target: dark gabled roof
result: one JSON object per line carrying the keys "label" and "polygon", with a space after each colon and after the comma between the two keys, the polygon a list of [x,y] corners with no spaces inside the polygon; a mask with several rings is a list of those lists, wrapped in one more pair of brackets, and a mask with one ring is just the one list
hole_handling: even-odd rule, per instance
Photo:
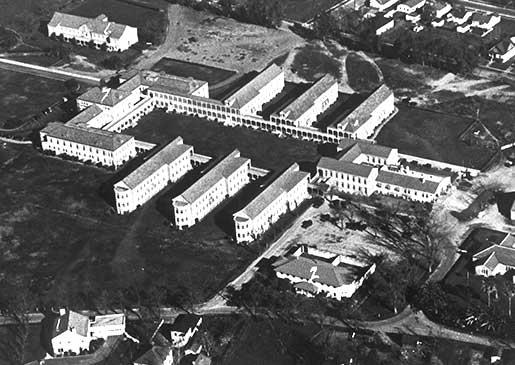
{"label": "dark gabled roof", "polygon": [[369,97],[354,110],[342,121],[337,124],[345,124],[344,130],[352,133],[356,132],[364,123],[368,121],[370,117],[372,112],[376,110],[378,106],[393,94],[392,90],[388,88],[385,84],[383,84],[375,90]]}
{"label": "dark gabled roof", "polygon": [[506,37],[499,42],[494,45],[490,50],[492,52],[503,55],[507,53],[507,52],[515,47],[515,37],[511,37],[511,38]]}
{"label": "dark gabled roof", "polygon": [[45,128],[41,130],[41,133],[47,134],[48,136],[97,148],[110,151],[114,151],[135,137],[132,136],[93,128],[84,128],[73,126],[64,125],[63,123],[55,122],[50,122]]}
{"label": "dark gabled roof", "polygon": [[310,293],[314,294],[318,293],[318,288],[317,290],[316,286],[311,283],[303,281],[296,283],[293,285],[295,289],[303,290]]}
{"label": "dark gabled roof", "polygon": [[108,21],[106,15],[101,14],[95,18],[89,18],[63,13],[59,12],[55,12],[48,25],[53,27],[60,26],[77,29],[83,25],[87,25],[91,32],[97,34],[102,34],[114,39],[119,39],[122,35],[127,27],[129,26]]}
{"label": "dark gabled roof", "polygon": [[137,186],[163,166],[171,163],[188,151],[192,146],[183,143],[182,137],[177,137],[143,162],[140,166],[133,171],[120,182],[122,182],[132,189],[136,188]]}
{"label": "dark gabled roof", "polygon": [[259,95],[261,89],[262,89],[284,71],[274,63],[268,67],[260,73],[248,83],[231,95],[224,100],[227,102],[234,100],[234,103],[230,106],[236,108],[240,108],[244,106],[248,103],[254,98]]}
{"label": "dark gabled roof", "polygon": [[296,120],[312,107],[316,99],[336,84],[338,82],[331,75],[327,74],[316,82],[307,90],[285,108],[279,114],[285,114],[287,119],[292,120]]}
{"label": "dark gabled roof", "polygon": [[173,332],[186,333],[190,329],[195,328],[198,324],[202,317],[194,314],[180,314],[175,320],[171,326],[165,327]]}
{"label": "dark gabled roof", "polygon": [[53,329],[52,338],[53,338],[69,330],[74,330],[78,334],[82,336],[87,337],[88,335],[89,321],[88,317],[77,312],[67,310],[65,314],[59,317],[55,320]]}
{"label": "dark gabled roof", "polygon": [[95,87],[90,89],[78,97],[78,100],[82,100],[88,102],[113,107],[121,101],[129,96],[130,94],[129,92],[117,89],[105,88]]}
{"label": "dark gabled roof", "polygon": [[338,160],[326,157],[322,157],[318,163],[316,168],[322,168],[347,174],[357,176],[368,178],[372,172],[375,168],[367,165],[357,164],[351,162]]}
{"label": "dark gabled roof", "polygon": [[98,105],[94,104],[85,109],[73,118],[64,124],[74,126],[81,126],[79,125],[86,126],[89,121],[103,112],[103,111]]}
{"label": "dark gabled roof", "polygon": [[288,192],[309,176],[309,173],[300,171],[298,164],[294,163],[257,196],[244,208],[233,215],[243,214],[247,215],[251,220],[255,218],[264,210],[269,206],[284,192]]}
{"label": "dark gabled roof", "polygon": [[472,21],[476,21],[480,23],[481,24],[485,24],[489,23],[491,19],[495,16],[499,16],[496,14],[489,14],[481,12],[476,12],[472,15],[471,20]]}
{"label": "dark gabled roof", "polygon": [[197,80],[191,77],[186,78],[165,74],[153,72],[153,71],[146,70],[141,72],[139,77],[141,84],[147,86],[152,90],[159,92],[188,96],[195,91],[207,83],[206,81]]}
{"label": "dark gabled roof", "polygon": [[515,267],[515,248],[506,247],[499,245],[493,245],[488,248],[474,255],[474,260],[479,260],[484,259],[483,264],[493,270],[499,263],[506,266]]}
{"label": "dark gabled roof", "polygon": [[348,161],[354,161],[358,156],[362,154],[369,155],[382,158],[388,158],[395,149],[373,143],[363,141],[347,140],[342,140],[338,146],[342,149],[348,149],[342,156],[339,160]]}
{"label": "dark gabled roof", "polygon": [[400,174],[388,171],[384,171],[380,170],[376,180],[381,183],[388,184],[400,187],[434,194],[438,190],[439,183],[433,181],[425,180],[418,178],[402,174]]}
{"label": "dark gabled roof", "polygon": [[133,364],[142,365],[162,365],[163,363],[169,355],[172,350],[172,347],[162,346],[154,346],[146,352],[135,360]]}
{"label": "dark gabled roof", "polygon": [[416,6],[425,0],[405,0],[407,1],[403,1],[402,4],[404,4],[410,7],[412,7]]}

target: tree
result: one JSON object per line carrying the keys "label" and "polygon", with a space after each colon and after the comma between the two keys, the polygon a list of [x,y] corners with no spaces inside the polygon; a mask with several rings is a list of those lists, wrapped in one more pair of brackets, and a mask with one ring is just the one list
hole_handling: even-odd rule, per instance
{"label": "tree", "polygon": [[497,293],[496,282],[494,278],[490,276],[489,276],[482,278],[482,288],[483,292],[487,295],[487,302],[489,308],[491,305],[491,296],[493,293]]}
{"label": "tree", "polygon": [[337,36],[340,30],[340,26],[338,21],[335,16],[328,12],[324,11],[316,15],[313,21],[313,29],[314,33],[317,38],[324,39],[333,38]]}

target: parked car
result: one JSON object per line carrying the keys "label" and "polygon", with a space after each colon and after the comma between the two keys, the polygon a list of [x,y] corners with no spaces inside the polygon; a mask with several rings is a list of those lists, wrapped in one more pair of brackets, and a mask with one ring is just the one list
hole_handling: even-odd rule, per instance
{"label": "parked car", "polygon": [[312,220],[306,220],[302,222],[301,227],[305,229],[309,227],[313,224]]}

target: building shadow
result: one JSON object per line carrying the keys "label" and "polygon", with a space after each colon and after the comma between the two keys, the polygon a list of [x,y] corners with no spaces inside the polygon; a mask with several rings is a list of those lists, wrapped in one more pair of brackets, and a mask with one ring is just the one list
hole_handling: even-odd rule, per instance
{"label": "building shadow", "polygon": [[497,205],[499,213],[505,217],[509,219],[510,219],[511,211],[511,207],[512,207],[515,200],[515,192],[509,192],[507,193],[501,192],[495,194],[495,198]]}

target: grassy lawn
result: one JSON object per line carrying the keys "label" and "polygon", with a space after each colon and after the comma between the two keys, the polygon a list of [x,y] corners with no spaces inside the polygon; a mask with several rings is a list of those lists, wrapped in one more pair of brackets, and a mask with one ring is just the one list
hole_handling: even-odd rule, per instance
{"label": "grassy lawn", "polygon": [[133,214],[124,216],[113,215],[111,207],[107,204],[101,188],[112,181],[114,174],[104,170],[47,157],[28,147],[6,147],[0,150],[0,188],[4,193],[0,198],[0,239],[3,255],[0,261],[0,274],[7,283],[27,283],[32,293],[44,300],[57,299],[61,305],[69,304],[81,307],[88,305],[82,295],[129,286],[148,289],[158,285],[174,290],[180,285],[188,287],[195,300],[202,300],[211,295],[251,260],[252,253],[227,241],[226,234],[215,222],[215,214],[209,216],[192,230],[181,232],[169,228],[169,217],[165,217],[157,208],[160,195]]}
{"label": "grassy lawn", "polygon": [[240,127],[226,127],[215,122],[193,117],[156,111],[142,118],[136,128],[125,131],[134,135],[139,139],[156,143],[164,143],[178,136],[182,136],[185,142],[194,146],[196,152],[212,156],[221,156],[230,152],[235,148],[240,149],[242,155],[251,158],[254,166],[260,167],[277,171],[287,167],[293,162],[308,161],[314,161],[317,157],[317,147],[314,143],[293,139],[281,139],[269,133]]}
{"label": "grassy lawn", "polygon": [[236,74],[236,72],[219,68],[178,60],[167,58],[163,58],[150,69],[159,72],[163,71],[168,74],[183,77],[192,77],[196,79],[206,81],[210,84],[216,84]]}
{"label": "grassy lawn", "polygon": [[494,151],[478,145],[468,146],[459,140],[459,136],[468,126],[472,122],[468,118],[400,105],[398,114],[382,128],[377,138],[377,142],[384,145],[398,148],[399,152],[444,162],[480,169],[494,156]]}
{"label": "grassy lawn", "polygon": [[64,96],[66,96],[68,92],[63,82],[12,71],[0,70],[0,128],[5,125],[6,120],[11,119],[21,119],[37,113],[43,110],[52,104],[58,101]]}
{"label": "grassy lawn", "polygon": [[358,53],[352,52],[347,57],[345,63],[349,86],[357,92],[371,92],[377,88],[381,83],[382,77],[378,68],[371,62]]}
{"label": "grassy lawn", "polygon": [[315,45],[307,44],[297,52],[291,66],[291,70],[300,77],[308,81],[314,81],[322,77],[326,74],[330,74],[337,78],[341,77],[341,67],[340,62],[330,55],[326,54],[323,50]]}
{"label": "grassy lawn", "polygon": [[339,0],[282,0],[281,3],[284,17],[288,19],[305,22],[315,17],[314,16],[323,11],[328,9],[334,5],[340,2]]}

